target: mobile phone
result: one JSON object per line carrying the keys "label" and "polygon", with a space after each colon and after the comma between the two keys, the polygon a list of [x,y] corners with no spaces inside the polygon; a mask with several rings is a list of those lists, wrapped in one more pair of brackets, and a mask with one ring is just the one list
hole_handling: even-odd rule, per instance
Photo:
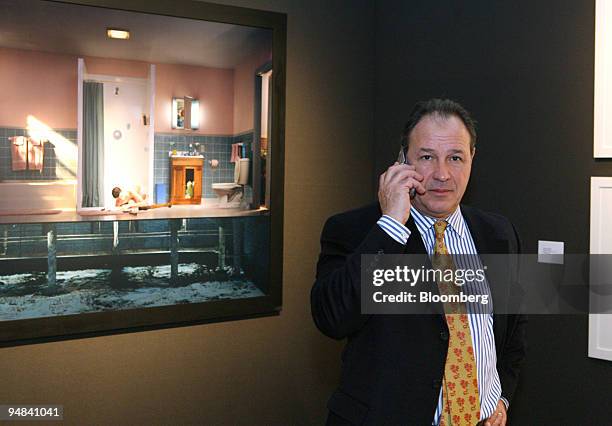
{"label": "mobile phone", "polygon": [[[401,147],[398,157],[397,163],[402,164],[406,164],[410,165],[407,155],[407,144],[404,144],[404,138],[402,138]],[[414,199],[416,195],[416,188],[411,188],[409,192],[410,199]]]}

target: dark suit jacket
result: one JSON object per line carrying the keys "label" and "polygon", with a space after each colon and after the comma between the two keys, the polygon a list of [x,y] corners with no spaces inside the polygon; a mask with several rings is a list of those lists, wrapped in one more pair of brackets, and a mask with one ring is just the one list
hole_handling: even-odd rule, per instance
{"label": "dark suit jacket", "polygon": [[[360,311],[360,278],[361,254],[382,253],[426,253],[421,237],[411,216],[406,225],[413,232],[405,246],[394,241],[376,223],[382,214],[379,203],[370,205],[333,216],[326,221],[321,238],[321,252],[317,266],[317,277],[311,292],[311,305],[313,318],[320,331],[334,339],[348,339],[342,354],[342,368],[340,385],[327,403],[331,414],[327,424],[386,425],[431,425],[439,396],[448,344],[448,328],[442,315],[363,315]],[[525,355],[524,330],[526,319],[523,315],[494,315],[494,329],[498,370],[502,388],[502,395],[511,402],[517,383],[520,365]],[[502,216],[488,213],[462,205],[461,209],[479,253],[517,253],[521,250],[518,235],[512,224]],[[494,307],[506,302],[505,296],[493,293]]]}

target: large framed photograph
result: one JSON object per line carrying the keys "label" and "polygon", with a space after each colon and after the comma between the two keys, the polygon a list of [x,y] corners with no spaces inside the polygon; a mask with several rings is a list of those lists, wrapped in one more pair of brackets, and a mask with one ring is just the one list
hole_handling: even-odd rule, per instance
{"label": "large framed photograph", "polygon": [[286,15],[187,0],[167,2],[126,0],[74,1],[0,0],[0,93],[0,346],[278,314],[281,308]]}

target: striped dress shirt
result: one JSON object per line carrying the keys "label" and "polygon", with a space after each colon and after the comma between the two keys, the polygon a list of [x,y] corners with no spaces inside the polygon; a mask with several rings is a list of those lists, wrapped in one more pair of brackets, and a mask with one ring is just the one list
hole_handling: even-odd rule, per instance
{"label": "striped dress shirt", "polygon": [[[481,409],[481,420],[487,418],[493,414],[500,398],[508,408],[508,401],[501,396],[501,385],[496,366],[497,359],[493,328],[492,305],[485,307],[480,304],[468,304],[469,324],[471,332],[478,377],[478,386]],[[448,223],[444,237],[445,244],[450,254],[459,254],[478,255],[472,236],[458,206],[455,211],[445,219]],[[433,255],[435,238],[434,224],[437,219],[423,215],[415,208],[411,206],[411,213],[429,256]],[[401,244],[406,244],[411,232],[407,227],[389,216],[383,215],[377,223],[389,236]],[[443,411],[443,395],[441,389],[436,410],[434,414],[433,425],[438,425]],[[486,280],[481,285],[487,289],[475,289],[481,294],[490,293]],[[476,262],[477,256],[469,256],[459,259],[469,263]],[[463,267],[477,268],[482,266],[471,264]],[[483,312],[478,312],[479,307],[474,305],[479,305]]]}

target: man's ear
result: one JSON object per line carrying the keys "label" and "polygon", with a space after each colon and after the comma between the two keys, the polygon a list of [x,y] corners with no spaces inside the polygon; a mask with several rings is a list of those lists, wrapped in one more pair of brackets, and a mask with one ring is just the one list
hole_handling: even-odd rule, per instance
{"label": "man's ear", "polygon": [[472,161],[474,157],[476,152],[476,148],[475,146],[472,150],[471,156],[472,158]]}

